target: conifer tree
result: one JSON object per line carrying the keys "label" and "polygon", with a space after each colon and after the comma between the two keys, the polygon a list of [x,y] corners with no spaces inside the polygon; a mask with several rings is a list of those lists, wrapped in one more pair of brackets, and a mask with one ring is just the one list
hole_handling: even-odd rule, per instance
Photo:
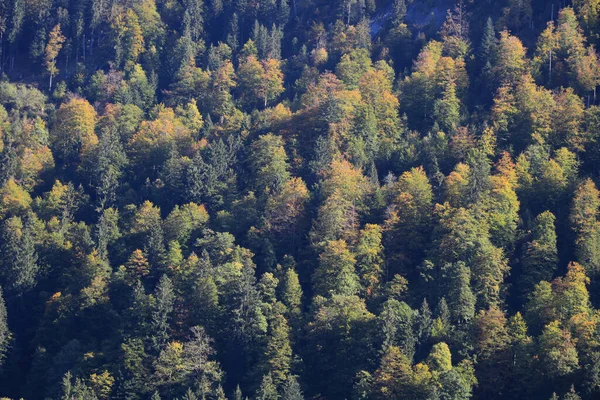
{"label": "conifer tree", "polygon": [[274,383],[278,387],[285,382],[290,371],[292,358],[292,350],[289,338],[290,333],[288,324],[284,316],[278,313],[272,319],[269,323],[269,331],[265,355],[266,362]]}
{"label": "conifer tree", "polygon": [[589,273],[595,275],[600,268],[600,260],[598,257],[600,246],[600,225],[598,221],[600,210],[600,195],[593,181],[588,179],[580,185],[575,194],[572,205],[570,218],[572,227],[576,234],[576,252],[577,258],[586,268]]}
{"label": "conifer tree", "polygon": [[303,294],[298,275],[292,266],[291,266],[286,269],[285,274],[281,283],[281,292],[280,299],[287,308],[286,312],[291,323],[293,324],[298,322],[302,312],[302,298]]}
{"label": "conifer tree", "polygon": [[482,37],[481,42],[479,54],[481,58],[481,65],[485,65],[492,62],[494,58],[497,44],[497,40],[493,22],[490,16],[486,22],[486,23]]}
{"label": "conifer tree", "polygon": [[519,283],[522,293],[528,293],[534,285],[543,280],[550,281],[556,269],[558,261],[555,226],[555,217],[551,212],[545,211],[536,217],[535,224],[532,234],[532,240],[527,243],[522,261],[523,272]]}
{"label": "conifer tree", "polygon": [[475,307],[476,299],[471,289],[470,280],[471,282],[471,272],[464,263],[458,262],[450,267],[449,273],[450,277],[448,296],[447,294],[449,308],[454,321],[460,324],[469,322],[475,317]]}
{"label": "conifer tree", "polygon": [[391,299],[383,303],[383,308],[378,318],[378,323],[383,337],[382,350],[384,352],[391,346],[399,346],[402,350],[409,358],[413,357],[417,340],[414,334],[415,323],[413,311],[406,303]]}
{"label": "conifer tree", "polygon": [[297,377],[293,375],[289,375],[286,381],[283,386],[281,400],[304,400],[304,396],[301,390],[300,384],[298,382]]}
{"label": "conifer tree", "polygon": [[9,347],[11,336],[10,332],[8,328],[7,312],[5,302],[4,296],[1,286],[0,288],[0,367],[4,362],[7,351]]}
{"label": "conifer tree", "polygon": [[100,258],[106,260],[108,259],[108,247],[122,236],[118,226],[119,216],[118,209],[110,208],[103,210],[97,224],[97,245],[98,253]]}
{"label": "conifer tree", "polygon": [[236,387],[235,392],[234,390],[233,400],[243,400],[243,395],[239,385],[239,383]]}
{"label": "conifer tree", "polygon": [[175,297],[171,280],[164,274],[160,279],[155,292],[155,305],[152,314],[151,327],[150,325],[152,347],[155,351],[159,351],[167,344],[169,337],[169,324],[174,305]]}
{"label": "conifer tree", "polygon": [[394,0],[393,7],[393,22],[394,26],[398,26],[403,23],[406,16],[407,11],[406,2],[405,0]]}
{"label": "conifer tree", "polygon": [[260,386],[257,392],[256,397],[257,400],[278,400],[279,396],[277,390],[277,388],[270,373],[267,373],[263,378]]}
{"label": "conifer tree", "polygon": [[2,232],[3,242],[1,248],[3,270],[2,275],[5,287],[9,293],[19,295],[33,288],[37,282],[37,276],[39,271],[38,256],[35,247],[31,223],[31,217],[27,217],[25,224],[20,217],[12,217],[4,221]]}

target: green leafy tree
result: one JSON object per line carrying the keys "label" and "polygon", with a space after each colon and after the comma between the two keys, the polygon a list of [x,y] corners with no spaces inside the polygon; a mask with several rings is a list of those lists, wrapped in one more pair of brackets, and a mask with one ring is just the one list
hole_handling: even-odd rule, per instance
{"label": "green leafy tree", "polygon": [[271,134],[260,136],[252,145],[253,152],[250,162],[256,177],[256,189],[260,192],[279,191],[283,184],[290,179],[289,167],[287,161],[287,156],[282,137]]}
{"label": "green leafy tree", "polygon": [[61,50],[66,39],[62,33],[60,24],[57,24],[52,30],[49,35],[49,40],[47,45],[45,49],[45,61],[47,70],[50,76],[49,83],[49,90],[52,91],[52,83],[54,76],[58,74],[59,71],[56,65],[56,60]]}
{"label": "green leafy tree", "polygon": [[61,105],[57,112],[56,121],[51,137],[51,143],[57,154],[63,162],[68,163],[79,160],[82,155],[96,148],[98,142],[98,138],[95,133],[96,117],[96,112],[90,103],[83,99],[74,98],[69,101]]}
{"label": "green leafy tree", "polygon": [[544,368],[550,377],[555,378],[567,375],[571,373],[578,368],[579,364],[578,354],[569,332],[561,328],[559,321],[554,321],[547,325],[544,329],[539,339],[539,346],[541,361]]}
{"label": "green leafy tree", "polygon": [[577,258],[593,276],[600,267],[600,260],[597,260],[597,250],[600,245],[600,229],[598,221],[600,202],[600,195],[593,182],[589,179],[580,185],[575,194],[572,205],[570,218],[572,227],[576,234],[576,252]]}
{"label": "green leafy tree", "polygon": [[[367,310],[363,300],[356,296],[333,295],[330,299],[319,300],[311,320],[307,325],[308,329],[307,338],[309,351],[306,356],[308,379],[319,387],[313,388],[326,393],[348,395],[351,388],[346,386],[359,370],[366,368],[367,360],[366,355],[372,351],[371,338],[372,323],[376,317]],[[331,351],[323,355],[320,349],[327,343],[332,343]],[[317,379],[318,375],[325,379]]]}
{"label": "green leafy tree", "polygon": [[328,242],[323,252],[319,257],[319,265],[313,275],[313,285],[316,293],[323,296],[327,296],[331,294],[349,295],[358,294],[360,286],[359,279],[355,271],[356,259],[348,247],[344,240]]}

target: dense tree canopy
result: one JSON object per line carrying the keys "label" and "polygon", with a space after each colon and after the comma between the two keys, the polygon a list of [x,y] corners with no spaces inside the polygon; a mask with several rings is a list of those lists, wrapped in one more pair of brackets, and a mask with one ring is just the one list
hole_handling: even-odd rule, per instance
{"label": "dense tree canopy", "polygon": [[600,397],[600,139],[600,56],[600,0],[127,0],[0,0],[0,399],[360,400],[595,399]]}

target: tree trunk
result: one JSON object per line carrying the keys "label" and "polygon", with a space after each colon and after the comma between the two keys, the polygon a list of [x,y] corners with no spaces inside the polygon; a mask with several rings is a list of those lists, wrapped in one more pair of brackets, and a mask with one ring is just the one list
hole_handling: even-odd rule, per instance
{"label": "tree trunk", "polygon": [[350,24],[350,17],[351,7],[351,3],[349,0],[348,4],[347,15],[347,26],[351,25]]}
{"label": "tree trunk", "polygon": [[89,50],[90,56],[93,56],[93,50],[94,34],[94,29],[92,29],[90,41],[90,52]]}
{"label": "tree trunk", "polygon": [[552,50],[550,50],[549,59],[549,81],[551,80],[552,70]]}

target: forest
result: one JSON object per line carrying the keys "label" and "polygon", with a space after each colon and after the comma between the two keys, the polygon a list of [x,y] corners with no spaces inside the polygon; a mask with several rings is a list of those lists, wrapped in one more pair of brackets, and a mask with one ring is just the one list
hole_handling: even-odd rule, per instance
{"label": "forest", "polygon": [[35,400],[589,400],[600,398],[600,94],[600,0],[0,0],[0,398]]}

